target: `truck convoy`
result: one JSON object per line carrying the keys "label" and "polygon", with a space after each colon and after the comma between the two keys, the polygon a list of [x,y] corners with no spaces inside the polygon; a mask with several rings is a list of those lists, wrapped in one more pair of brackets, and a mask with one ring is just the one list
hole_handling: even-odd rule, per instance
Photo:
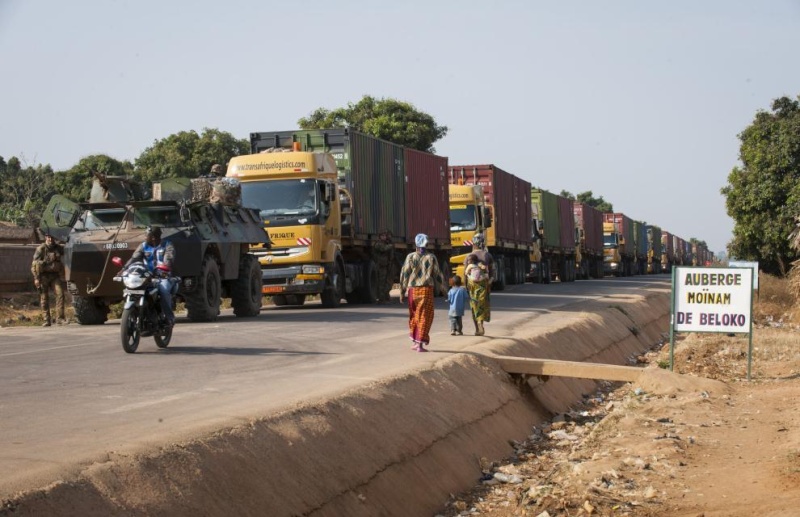
{"label": "truck convoy", "polygon": [[60,195],[53,196],[39,223],[42,231],[65,243],[64,265],[67,288],[72,296],[77,321],[83,325],[102,324],[107,320],[111,305],[123,299],[122,285],[112,280],[118,269],[110,263],[113,255],[126,261],[145,238],[146,227],[153,225],[162,227],[162,238],[173,243],[176,255],[172,273],[183,278],[176,299],[185,302],[189,319],[193,321],[214,321],[218,316],[222,297],[230,297],[235,316],[248,317],[259,315],[261,305],[261,278],[256,257],[247,252],[252,248],[267,249],[270,241],[261,224],[257,210],[245,208],[235,202],[212,202],[210,197],[193,197],[191,181],[197,182],[204,194],[210,195],[212,190],[206,180],[173,179],[169,181],[174,195],[147,199],[137,184],[124,177],[105,176],[96,174],[88,202],[78,204]]}
{"label": "truck convoy", "polygon": [[603,214],[604,258],[604,271],[605,275],[622,276],[630,276],[637,272],[637,255],[634,235],[634,221],[623,213],[613,213],[609,212]]}
{"label": "truck convoy", "polygon": [[476,232],[482,232],[485,237],[486,246],[495,261],[495,276],[493,280],[493,290],[504,290],[506,285],[524,283],[529,266],[530,254],[533,248],[530,191],[530,183],[492,164],[450,166],[448,177],[451,238],[453,251],[450,261],[453,273],[463,277],[463,264],[466,257],[472,250],[472,238]]}
{"label": "truck convoy", "polygon": [[378,297],[378,272],[373,253],[380,234],[390,232],[393,248],[390,272],[393,283],[399,280],[399,265],[407,253],[414,249],[414,236],[425,232],[429,239],[428,247],[443,265],[448,263],[451,249],[448,201],[448,158],[406,148],[350,129],[326,129],[251,133],[251,154],[234,157],[228,164],[227,176],[241,181],[243,203],[259,208],[260,219],[274,242],[272,248],[252,250],[259,260],[263,283],[263,293],[271,295],[276,305],[302,305],[308,295],[319,295],[324,307],[338,307],[343,297],[349,303],[374,303]]}

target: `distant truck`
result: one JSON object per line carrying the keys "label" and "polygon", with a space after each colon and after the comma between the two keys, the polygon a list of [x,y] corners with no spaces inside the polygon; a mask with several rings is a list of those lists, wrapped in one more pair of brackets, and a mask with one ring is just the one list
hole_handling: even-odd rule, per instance
{"label": "distant truck", "polygon": [[653,225],[647,225],[647,265],[646,272],[649,274],[657,274],[661,273],[662,243],[662,231],[660,227]]}
{"label": "distant truck", "polygon": [[271,295],[276,305],[303,305],[308,295],[319,295],[324,307],[339,307],[343,298],[349,303],[374,303],[378,297],[378,271],[372,253],[381,233],[391,232],[392,281],[399,282],[399,267],[406,254],[414,249],[415,234],[426,233],[429,238],[428,247],[444,266],[451,251],[446,158],[413,150],[349,129],[324,129],[250,133],[251,155],[234,157],[228,164],[227,176],[241,180],[243,202],[258,208],[261,220],[273,240],[272,249],[254,249],[261,268],[264,294]]}
{"label": "distant truck", "polygon": [[600,278],[604,277],[603,266],[603,213],[593,206],[573,200],[573,210],[576,234],[576,276],[581,279]]}
{"label": "distant truck", "polygon": [[472,237],[480,230],[485,236],[486,246],[495,261],[495,276],[493,280],[493,290],[503,290],[508,284],[521,284],[525,282],[532,245],[530,183],[492,164],[450,166],[448,175],[451,229],[451,238],[453,250],[450,262],[453,273],[463,277],[463,261],[472,250]]}
{"label": "distant truck", "polygon": [[79,204],[59,195],[53,197],[43,215],[40,227],[65,243],[64,265],[67,288],[72,295],[76,319],[83,325],[102,324],[107,320],[111,305],[123,300],[122,283],[112,281],[118,269],[110,263],[113,255],[127,260],[145,239],[145,229],[152,225],[162,227],[162,239],[171,241],[176,251],[172,273],[183,278],[176,299],[185,302],[189,319],[193,321],[212,321],[217,319],[222,298],[230,296],[235,316],[248,317],[259,315],[262,299],[260,274],[256,257],[247,252],[252,248],[269,248],[270,241],[260,222],[258,212],[233,203],[209,201],[213,188],[204,180],[199,180],[203,196],[193,198],[191,180],[187,178],[175,179],[154,185],[161,199],[146,199],[138,184],[125,177],[96,174],[89,202]]}
{"label": "distant truck", "polygon": [[539,188],[531,188],[531,198],[534,239],[534,248],[529,276],[532,282],[539,283],[549,283],[553,280],[557,279],[563,282],[570,282],[576,279],[576,265],[577,239],[574,210],[572,200]]}
{"label": "distant truck", "polygon": [[623,213],[605,212],[603,216],[604,254],[604,275],[629,276],[633,275],[636,264],[636,252],[634,236],[634,221]]}
{"label": "distant truck", "polygon": [[633,275],[644,275],[647,271],[648,240],[647,233],[647,226],[644,222],[633,220],[634,236],[634,246],[636,255]]}

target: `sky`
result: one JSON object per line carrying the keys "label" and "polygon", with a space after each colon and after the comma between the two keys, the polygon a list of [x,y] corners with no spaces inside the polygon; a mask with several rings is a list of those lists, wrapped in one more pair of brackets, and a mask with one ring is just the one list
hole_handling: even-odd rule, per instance
{"label": "sky", "polygon": [[591,193],[612,203],[615,210],[682,237],[703,239],[712,251],[722,252],[732,236],[733,224],[720,191],[738,161],[740,132],[776,98],[800,96],[800,0],[741,1],[737,0],[605,1],[473,0],[344,0],[328,1],[93,0],[73,3],[56,0],[0,0],[0,157],[19,157],[25,165],[50,164],[56,171],[70,168],[86,155],[103,154],[132,162],[153,143],[177,132],[215,128],[245,139],[251,132],[297,129],[297,120],[320,107],[333,109],[357,102],[364,94],[407,101],[450,129],[435,145],[437,154],[448,156],[450,165],[493,164],[551,192]]}

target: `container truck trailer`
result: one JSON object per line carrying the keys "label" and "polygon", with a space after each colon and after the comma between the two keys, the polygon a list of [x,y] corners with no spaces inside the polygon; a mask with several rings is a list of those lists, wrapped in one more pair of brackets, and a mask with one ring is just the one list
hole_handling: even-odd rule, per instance
{"label": "container truck trailer", "polygon": [[507,284],[523,284],[529,265],[529,257],[532,247],[530,183],[492,164],[480,165],[462,165],[449,167],[449,188],[452,254],[450,261],[453,272],[463,277],[463,261],[472,250],[472,237],[479,231],[484,234],[487,248],[495,262],[495,275],[492,286],[496,290],[503,290]]}
{"label": "container truck trailer", "polygon": [[581,279],[598,278],[603,278],[603,216],[602,212],[590,205],[577,201],[573,201],[573,210],[576,233],[576,276]]}
{"label": "container truck trailer", "polygon": [[636,275],[641,275],[646,273],[647,267],[647,249],[648,244],[647,233],[647,225],[641,221],[633,220],[635,257],[635,262],[633,274]]}
{"label": "container truck trailer", "polygon": [[575,281],[576,271],[576,235],[574,210],[572,200],[539,188],[532,188],[531,193],[531,210],[533,220],[534,246],[531,256],[531,267],[528,277],[534,282],[548,283],[556,279],[565,282]]}
{"label": "container truck trailer", "polygon": [[349,129],[332,129],[251,133],[251,155],[234,157],[229,163],[227,175],[241,180],[243,204],[257,207],[274,245],[270,250],[253,250],[261,266],[264,294],[272,295],[276,305],[302,305],[308,295],[320,295],[323,306],[338,307],[343,297],[350,303],[375,303],[378,295],[378,273],[372,250],[382,233],[390,232],[392,245],[390,279],[399,282],[399,265],[406,254],[414,249],[414,236],[425,232],[429,238],[428,247],[444,265],[451,254],[447,173],[447,158],[413,150]]}
{"label": "container truck trailer", "polygon": [[604,275],[629,276],[633,274],[636,258],[636,253],[634,237],[634,224],[632,219],[623,213],[605,212],[603,216],[604,256]]}

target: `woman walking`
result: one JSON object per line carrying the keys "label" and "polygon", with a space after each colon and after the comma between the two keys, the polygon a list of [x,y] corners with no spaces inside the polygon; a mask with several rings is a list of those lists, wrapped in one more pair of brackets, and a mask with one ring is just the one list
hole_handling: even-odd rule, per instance
{"label": "woman walking", "polygon": [[485,334],[484,322],[489,322],[491,318],[490,293],[494,269],[494,262],[490,253],[484,248],[485,242],[483,235],[479,233],[473,236],[473,252],[469,254],[465,260],[465,274],[467,281],[467,289],[469,293],[472,316],[475,327],[475,335],[480,336]]}
{"label": "woman walking", "polygon": [[426,235],[421,233],[415,237],[416,250],[406,256],[400,275],[400,300],[402,304],[407,300],[409,312],[409,336],[413,343],[412,349],[419,352],[428,352],[425,348],[430,342],[429,332],[434,318],[434,297],[435,293],[445,294],[443,276],[435,256],[426,250],[428,239]]}

